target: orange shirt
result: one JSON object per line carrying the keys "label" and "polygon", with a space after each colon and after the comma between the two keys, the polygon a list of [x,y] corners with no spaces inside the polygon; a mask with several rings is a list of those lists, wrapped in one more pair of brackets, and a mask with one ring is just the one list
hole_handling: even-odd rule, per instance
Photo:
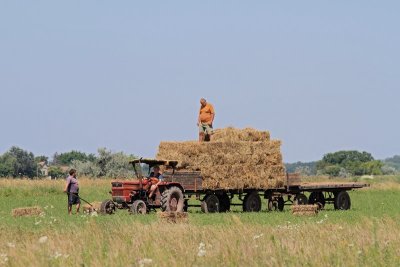
{"label": "orange shirt", "polygon": [[200,108],[199,116],[200,118],[200,122],[202,123],[211,124],[212,122],[212,114],[215,114],[214,108],[212,104],[208,103],[205,106]]}

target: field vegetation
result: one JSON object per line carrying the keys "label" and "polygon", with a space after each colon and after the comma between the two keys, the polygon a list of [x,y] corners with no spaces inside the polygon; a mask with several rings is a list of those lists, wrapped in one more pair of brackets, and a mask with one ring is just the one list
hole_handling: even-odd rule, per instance
{"label": "field vegetation", "polygon": [[[155,212],[142,216],[132,216],[125,210],[120,210],[113,216],[95,216],[83,214],[68,216],[66,209],[66,196],[62,191],[64,180],[34,180],[0,179],[0,266],[7,266],[261,266],[398,266],[400,262],[400,176],[386,176],[370,179],[371,187],[351,192],[352,208],[348,211],[336,211],[329,205],[315,217],[296,217],[291,214],[290,207],[286,207],[284,212],[266,212],[266,206],[261,213],[243,213],[238,210],[223,214],[202,214],[196,207],[189,212],[189,223],[167,224],[160,220]],[[99,201],[109,198],[110,179],[81,179],[81,196],[90,201]],[[41,217],[12,217],[11,212],[13,208],[39,206],[45,211]]]}

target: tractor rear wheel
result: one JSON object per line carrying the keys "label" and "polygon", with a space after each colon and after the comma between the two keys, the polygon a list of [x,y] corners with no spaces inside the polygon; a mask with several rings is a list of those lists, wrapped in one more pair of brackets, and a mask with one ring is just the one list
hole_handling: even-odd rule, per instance
{"label": "tractor rear wheel", "polygon": [[108,199],[109,200],[104,200],[101,204],[100,209],[100,213],[103,214],[108,214],[110,215],[114,213],[116,208],[114,203],[113,201]]}
{"label": "tractor rear wheel", "polygon": [[173,212],[183,212],[184,208],[184,197],[181,189],[175,186],[173,186],[163,192],[161,196],[161,207],[162,211]]}
{"label": "tractor rear wheel", "polygon": [[337,194],[335,194],[334,203],[334,205],[335,209],[342,210],[346,210],[350,209],[351,205],[351,202],[349,194],[345,191],[342,191]]}
{"label": "tractor rear wheel", "polygon": [[147,207],[144,201],[142,200],[138,200],[134,201],[130,209],[131,213],[134,214],[146,214],[147,212]]}
{"label": "tractor rear wheel", "polygon": [[247,194],[246,195],[243,201],[243,211],[246,212],[257,212],[261,211],[261,205],[262,207],[261,200],[261,199],[257,191],[254,191]]}
{"label": "tractor rear wheel", "polygon": [[222,194],[217,196],[219,201],[220,206],[219,208],[219,212],[226,212],[230,210],[230,199],[226,192]]}
{"label": "tractor rear wheel", "polygon": [[218,197],[214,194],[209,194],[205,196],[204,199],[201,204],[201,210],[205,213],[215,213],[220,211],[220,202]]}

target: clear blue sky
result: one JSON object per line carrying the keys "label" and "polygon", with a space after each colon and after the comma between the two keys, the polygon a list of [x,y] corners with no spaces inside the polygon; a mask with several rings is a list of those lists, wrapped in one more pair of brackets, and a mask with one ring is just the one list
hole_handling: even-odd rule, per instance
{"label": "clear blue sky", "polygon": [[378,159],[400,154],[399,100],[400,96],[400,1],[127,1],[0,1],[0,154],[15,144],[38,155],[75,150],[95,153],[99,147],[146,156],[154,156],[160,140],[184,140],[197,138],[196,119],[201,96],[207,98],[216,108],[216,126],[252,127],[270,130],[273,138],[283,140],[284,162],[319,160],[325,153],[345,149],[367,150]]}

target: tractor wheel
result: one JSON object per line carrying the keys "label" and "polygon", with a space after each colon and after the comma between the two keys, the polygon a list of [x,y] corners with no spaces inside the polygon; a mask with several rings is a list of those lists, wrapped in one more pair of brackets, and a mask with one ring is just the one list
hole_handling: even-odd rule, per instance
{"label": "tractor wheel", "polygon": [[306,196],[303,194],[297,194],[295,198],[295,204],[298,205],[306,205],[308,204],[308,200]]}
{"label": "tractor wheel", "polygon": [[103,214],[108,214],[110,215],[114,213],[116,208],[114,202],[111,200],[104,200],[101,204],[100,209],[100,213]]}
{"label": "tractor wheel", "polygon": [[219,212],[225,212],[230,211],[230,200],[229,196],[225,193],[221,194],[223,195],[219,195],[217,196],[220,204]]}
{"label": "tractor wheel", "polygon": [[334,205],[335,209],[342,210],[346,210],[350,209],[351,205],[351,202],[349,194],[345,191],[342,191],[337,194],[335,194],[334,203]]}
{"label": "tractor wheel", "polygon": [[138,200],[134,201],[130,209],[131,213],[134,214],[146,214],[147,212],[147,207],[144,201],[142,200]]}
{"label": "tractor wheel", "polygon": [[183,212],[184,208],[184,197],[181,189],[177,187],[173,186],[163,192],[161,196],[161,207],[162,211],[173,212]]}
{"label": "tractor wheel", "polygon": [[246,212],[257,212],[261,211],[261,205],[262,207],[261,200],[261,199],[257,191],[253,191],[253,192],[246,194],[246,195],[243,201],[243,211]]}
{"label": "tractor wheel", "polygon": [[279,197],[277,202],[277,206],[279,211],[283,211],[284,210],[285,202],[283,198],[284,197]]}
{"label": "tractor wheel", "polygon": [[214,194],[209,194],[204,197],[204,199],[201,204],[201,210],[205,213],[215,213],[220,211],[220,203],[218,197]]}
{"label": "tractor wheel", "polygon": [[321,210],[322,209],[323,209],[325,205],[326,201],[325,200],[324,194],[321,192],[312,192],[309,197],[308,203],[311,204],[317,204]]}

